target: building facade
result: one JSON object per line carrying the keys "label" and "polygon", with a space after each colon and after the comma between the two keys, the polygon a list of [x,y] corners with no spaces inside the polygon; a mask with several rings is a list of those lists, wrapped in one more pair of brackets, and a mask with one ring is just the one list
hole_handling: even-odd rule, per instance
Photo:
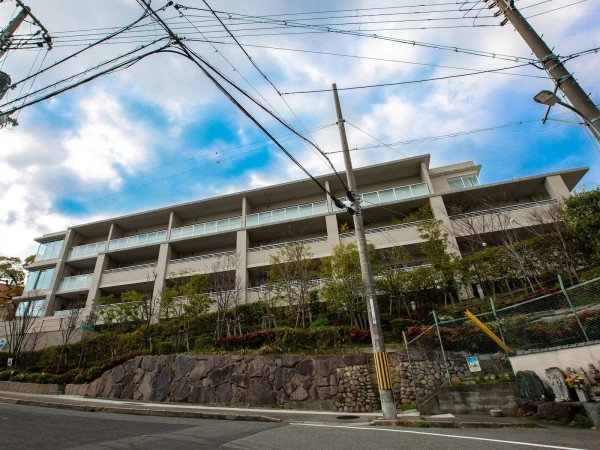
{"label": "building facade", "polygon": [[[40,244],[34,263],[29,266],[25,291],[20,301],[35,301],[35,310],[45,324],[44,330],[57,329],[60,318],[75,308],[84,307],[84,315],[94,308],[99,297],[112,294],[118,297],[123,291],[143,289],[151,283],[154,296],[158,297],[170,279],[192,273],[209,273],[219,266],[216,262],[236,254],[236,276],[243,301],[252,301],[271,258],[286,241],[298,240],[307,245],[315,258],[330,256],[333,245],[355,241],[354,233],[339,233],[341,223],[352,224],[352,217],[344,210],[338,209],[313,181],[306,179],[282,184],[80,225],[35,239]],[[357,187],[363,199],[363,210],[368,242],[379,249],[399,245],[404,246],[413,257],[416,265],[425,261],[418,248],[420,240],[415,223],[397,223],[397,219],[407,216],[429,202],[435,219],[443,221],[445,226],[456,231],[449,236],[448,249],[458,254],[465,250],[463,240],[469,232],[455,225],[463,216],[484,218],[498,213],[510,220],[510,226],[516,228],[532,226],[529,213],[536,208],[547,208],[569,195],[588,169],[580,168],[481,185],[478,177],[482,166],[466,162],[430,169],[429,154],[356,169]],[[346,197],[343,188],[335,173],[316,178],[340,199]]]}

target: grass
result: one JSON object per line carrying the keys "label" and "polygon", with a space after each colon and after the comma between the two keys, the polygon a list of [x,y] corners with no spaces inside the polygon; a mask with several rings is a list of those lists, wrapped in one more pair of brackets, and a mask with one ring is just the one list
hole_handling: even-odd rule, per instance
{"label": "grass", "polygon": [[539,429],[543,428],[542,426],[537,423],[533,422],[529,422],[522,425],[522,428],[531,429]]}

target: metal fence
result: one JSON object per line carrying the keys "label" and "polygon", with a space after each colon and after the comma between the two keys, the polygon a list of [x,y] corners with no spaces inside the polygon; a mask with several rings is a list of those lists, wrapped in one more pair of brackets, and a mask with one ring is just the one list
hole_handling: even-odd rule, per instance
{"label": "metal fence", "polygon": [[[489,311],[473,315],[473,319],[466,317],[454,318],[443,312],[432,312],[432,318],[418,329],[411,329],[409,333],[404,335],[406,355],[409,362],[409,376],[417,402],[431,394],[437,386],[448,384],[455,375],[462,378],[474,375],[464,370],[465,357],[474,355],[480,358],[484,370],[494,376],[511,370],[507,358],[510,354],[586,345],[590,343],[600,343],[600,278],[565,288],[559,276],[559,289],[549,294],[496,309],[493,300],[489,300]],[[431,378],[432,367],[437,367],[438,378]]]}

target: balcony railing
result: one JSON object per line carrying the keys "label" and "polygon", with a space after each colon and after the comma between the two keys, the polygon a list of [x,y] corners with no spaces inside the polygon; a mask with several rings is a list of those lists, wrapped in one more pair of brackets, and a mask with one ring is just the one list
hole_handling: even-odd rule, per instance
{"label": "balcony railing", "polygon": [[558,203],[556,199],[549,199],[545,200],[514,205],[478,211],[471,212],[455,215],[448,217],[452,220],[457,220],[467,218],[480,216],[484,215],[501,213],[524,209],[541,207]]}
{"label": "balcony railing", "polygon": [[123,238],[111,240],[109,243],[108,250],[115,250],[127,248],[132,247],[149,245],[166,241],[167,231],[162,229],[161,231],[157,231]]}
{"label": "balcony railing", "polygon": [[[392,231],[405,228],[409,228],[414,227],[422,223],[426,222],[427,220],[417,221],[398,224],[366,229],[364,234],[369,234]],[[354,231],[352,232],[340,234],[340,238],[347,238],[356,236]]]}
{"label": "balcony railing", "polygon": [[185,258],[169,260],[169,264],[175,264],[195,261],[223,257],[235,254],[237,252],[235,250],[229,251],[209,254],[203,255],[199,255]]}
{"label": "balcony railing", "polygon": [[326,214],[328,211],[327,204],[324,200],[323,202],[318,202],[299,205],[247,215],[246,218],[246,226],[249,227],[259,225],[288,221],[321,214]]}
{"label": "balcony railing", "polygon": [[251,253],[261,251],[272,250],[292,244],[299,245],[309,244],[314,243],[323,242],[327,241],[327,236],[322,237],[312,238],[302,240],[292,241],[261,246],[248,249],[248,253]]}
{"label": "balcony railing", "polygon": [[86,289],[90,287],[92,278],[92,274],[86,274],[84,275],[66,277],[62,279],[59,285],[58,291],[64,291],[73,290]]}
{"label": "balcony railing", "polygon": [[232,230],[240,229],[242,222],[241,216],[235,217],[197,224],[171,229],[170,240],[187,238],[189,237],[207,235]]}
{"label": "balcony railing", "polygon": [[[427,183],[418,183],[389,189],[370,192],[361,195],[363,203],[363,207],[367,207],[378,204],[404,200],[411,198],[429,195],[430,193]],[[350,204],[347,199],[343,198],[342,200],[345,205],[350,206]],[[335,210],[339,211],[342,210],[334,206]]]}
{"label": "balcony railing", "polygon": [[145,264],[130,266],[119,268],[105,270],[101,273],[105,274],[116,273],[135,270],[143,269],[148,268],[152,268],[157,266],[157,263],[149,263]]}
{"label": "balcony railing", "polygon": [[53,315],[56,317],[65,317],[81,315],[81,314],[84,310],[84,308],[79,308],[81,309],[73,309],[65,310],[55,311]]}
{"label": "balcony railing", "polygon": [[68,253],[68,259],[80,259],[93,256],[97,256],[99,252],[104,251],[106,246],[106,241],[102,241],[104,242],[99,242],[85,245],[77,246],[70,249]]}

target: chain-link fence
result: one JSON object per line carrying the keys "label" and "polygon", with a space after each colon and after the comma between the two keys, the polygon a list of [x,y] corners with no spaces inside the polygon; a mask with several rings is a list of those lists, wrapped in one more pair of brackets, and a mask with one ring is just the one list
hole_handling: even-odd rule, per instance
{"label": "chain-link fence", "polygon": [[490,298],[490,311],[464,317],[454,318],[443,313],[432,312],[433,319],[419,327],[411,329],[405,336],[406,366],[405,395],[418,404],[439,386],[450,383],[454,377],[468,378],[474,375],[465,364],[467,356],[477,355],[484,371],[495,377],[511,371],[506,355],[532,350],[582,345],[600,340],[600,278],[566,288],[559,277],[560,288],[549,294],[497,309]]}

